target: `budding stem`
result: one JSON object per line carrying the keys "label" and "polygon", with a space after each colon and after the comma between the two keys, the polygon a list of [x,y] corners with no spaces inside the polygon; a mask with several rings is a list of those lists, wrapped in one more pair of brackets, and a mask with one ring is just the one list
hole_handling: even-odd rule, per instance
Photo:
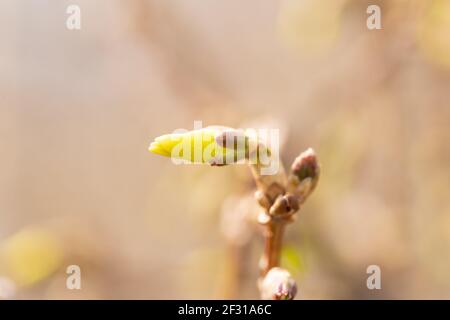
{"label": "budding stem", "polygon": [[264,254],[263,252],[261,267],[261,276],[264,277],[270,269],[274,267],[279,266],[282,246],[282,241],[284,232],[285,224],[283,220],[276,221],[272,220],[265,227],[264,233],[265,243]]}
{"label": "budding stem", "polygon": [[[292,278],[287,282],[282,282],[281,285],[290,286],[295,291],[279,293],[265,292],[263,284],[271,270],[278,270],[281,254],[284,231],[286,224],[293,221],[294,215],[299,209],[300,206],[310,194],[313,191],[319,177],[320,169],[315,152],[311,149],[309,149],[298,156],[292,165],[290,175],[287,177],[282,166],[277,174],[273,175],[262,175],[260,171],[261,165],[257,164],[250,165],[251,170],[258,190],[254,195],[261,207],[265,209],[258,217],[258,221],[264,227],[263,234],[265,242],[263,254],[260,261],[260,280],[259,280],[262,297],[270,297],[275,298],[286,297],[290,299],[294,299],[296,289],[295,282]],[[289,273],[286,274],[290,277]]]}

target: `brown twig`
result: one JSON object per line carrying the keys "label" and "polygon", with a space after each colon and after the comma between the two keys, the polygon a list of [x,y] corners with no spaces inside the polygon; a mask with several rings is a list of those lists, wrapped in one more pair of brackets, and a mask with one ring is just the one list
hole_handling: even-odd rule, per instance
{"label": "brown twig", "polygon": [[[252,165],[251,168],[258,189],[254,196],[260,205],[264,210],[258,217],[258,221],[263,227],[263,233],[265,244],[263,254],[260,261],[260,289],[262,298],[281,299],[293,299],[297,290],[295,282],[287,271],[279,268],[282,246],[283,237],[286,224],[293,221],[300,206],[312,192],[316,186],[319,176],[320,170],[315,153],[312,149],[308,149],[297,157],[291,167],[291,172],[287,178],[281,165],[278,174],[266,176],[260,174],[259,165]],[[273,274],[269,277],[271,270],[276,270],[275,277]],[[273,281],[278,283],[271,283]]]}
{"label": "brown twig", "polygon": [[264,276],[272,268],[279,265],[281,253],[282,245],[282,241],[285,225],[284,223],[276,223],[270,222],[266,227],[264,231],[265,244],[263,258],[262,256],[263,261],[261,264],[261,276]]}

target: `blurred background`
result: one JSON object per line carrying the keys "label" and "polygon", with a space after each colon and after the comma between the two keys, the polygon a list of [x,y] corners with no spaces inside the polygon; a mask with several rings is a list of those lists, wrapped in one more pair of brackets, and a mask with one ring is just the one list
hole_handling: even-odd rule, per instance
{"label": "blurred background", "polygon": [[[148,144],[156,137],[179,128],[192,129],[194,120],[201,120],[204,126],[217,124],[241,128],[262,126],[281,129],[283,146],[280,154],[287,168],[301,151],[313,146],[322,165],[322,177],[315,192],[300,211],[296,222],[288,226],[282,263],[296,277],[299,288],[297,299],[411,299],[450,298],[450,36],[450,0],[398,0],[394,1],[334,0],[212,1],[190,0],[59,0],[1,0],[0,5],[0,299],[172,299],[257,298],[258,259],[263,249],[259,229],[241,217],[256,209],[251,195],[255,187],[247,167],[174,166],[170,160],[147,152]],[[382,30],[368,30],[366,8],[373,3],[381,6]],[[67,7],[73,3],[81,7],[81,30],[66,29]],[[372,263],[381,267],[381,290],[366,289],[367,268]],[[81,269],[81,290],[66,289],[67,266],[78,265]]]}

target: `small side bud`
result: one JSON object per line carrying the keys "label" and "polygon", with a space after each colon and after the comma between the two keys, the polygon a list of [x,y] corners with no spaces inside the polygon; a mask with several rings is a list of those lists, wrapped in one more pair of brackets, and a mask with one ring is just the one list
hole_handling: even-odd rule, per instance
{"label": "small side bud", "polygon": [[279,196],[278,197],[275,201],[275,202],[270,209],[269,213],[273,216],[281,216],[294,213],[299,209],[298,197],[288,194],[287,195]]}
{"label": "small side bud", "polygon": [[299,201],[298,197],[295,196],[290,194],[287,194],[285,197],[287,201],[289,209],[293,212],[295,212],[299,210]]}
{"label": "small side bud", "polygon": [[269,271],[263,279],[260,284],[261,294],[262,299],[267,300],[293,300],[297,292],[297,286],[295,281],[287,270],[278,267],[274,267]]}
{"label": "small side bud", "polygon": [[260,167],[256,165],[251,165],[250,167],[254,178],[256,183],[257,189],[263,193],[264,193],[272,205],[278,195],[286,193],[285,187],[287,178],[284,169],[280,162],[280,167],[277,174],[273,175],[260,175]]}
{"label": "small side bud", "polygon": [[301,198],[302,202],[304,201],[315,188],[317,184],[320,174],[320,167],[318,162],[317,157],[313,149],[309,148],[298,156],[294,161],[291,168],[291,173],[289,177],[289,189]]}
{"label": "small side bud", "polygon": [[310,178],[314,181],[317,181],[320,172],[320,168],[318,163],[316,154],[312,148],[309,148],[298,156],[293,163],[291,169],[293,174],[298,178],[301,183],[305,178]]}

